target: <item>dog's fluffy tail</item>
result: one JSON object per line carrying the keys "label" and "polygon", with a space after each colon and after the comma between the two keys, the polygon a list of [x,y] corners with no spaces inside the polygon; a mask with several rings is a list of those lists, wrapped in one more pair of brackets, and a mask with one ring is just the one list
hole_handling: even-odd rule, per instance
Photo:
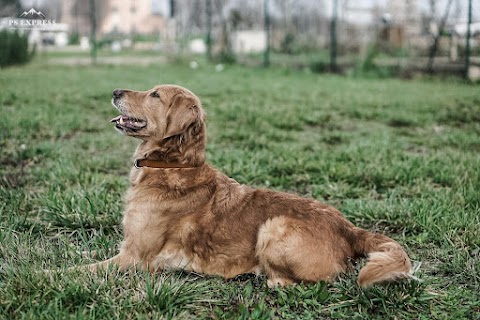
{"label": "dog's fluffy tail", "polygon": [[360,271],[357,282],[362,287],[368,287],[376,283],[391,281],[407,278],[411,278],[411,263],[407,254],[401,246],[397,242],[390,238],[381,234],[375,234],[359,228],[355,228],[356,236],[355,250],[358,255],[367,255],[368,259],[366,264]]}

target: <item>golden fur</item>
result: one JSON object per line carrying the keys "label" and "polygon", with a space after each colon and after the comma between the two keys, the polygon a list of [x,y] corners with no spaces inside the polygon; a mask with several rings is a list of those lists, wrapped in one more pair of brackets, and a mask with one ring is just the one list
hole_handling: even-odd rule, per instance
{"label": "golden fur", "polygon": [[383,235],[372,233],[356,227],[334,208],[314,200],[302,198],[295,195],[245,186],[226,176],[205,162],[206,129],[204,112],[198,98],[185,88],[172,85],[161,85],[147,91],[114,90],[113,105],[128,119],[137,118],[128,128],[116,117],[117,128],[125,134],[142,140],[134,154],[134,159],[149,159],[191,165],[191,168],[131,168],[130,187],[126,195],[123,223],[124,237],[119,254],[106,261],[90,265],[91,271],[114,263],[122,270],[133,266],[154,272],[172,268],[231,278],[244,273],[267,274],[269,285],[286,285],[298,282],[332,281],[340,274],[349,270],[349,260],[369,255],[369,260],[359,273],[358,284],[365,287],[375,283],[407,277],[411,267],[409,257],[397,242]]}

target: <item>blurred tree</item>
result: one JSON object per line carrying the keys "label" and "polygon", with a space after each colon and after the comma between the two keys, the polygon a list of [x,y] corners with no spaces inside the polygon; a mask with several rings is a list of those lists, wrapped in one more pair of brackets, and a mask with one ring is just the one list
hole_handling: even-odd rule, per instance
{"label": "blurred tree", "polygon": [[247,0],[243,1],[237,0],[231,0],[229,1],[230,21],[233,29],[239,30],[258,29],[263,28],[264,20],[263,11],[262,9],[263,5],[263,1],[259,1]]}
{"label": "blurred tree", "polygon": [[11,65],[24,64],[31,60],[31,59],[35,53],[35,48],[29,50],[28,35],[25,33],[21,33],[17,30],[11,30],[5,29],[0,31],[0,68]]}
{"label": "blurred tree", "polygon": [[284,53],[291,54],[305,53],[317,51],[320,46],[325,45],[325,41],[329,35],[328,31],[330,21],[325,14],[325,1],[331,2],[331,0],[275,0],[271,2],[271,10],[272,38],[273,38],[272,47],[279,50]]}
{"label": "blurred tree", "polygon": [[96,13],[95,0],[91,0],[89,1],[90,7],[90,14],[91,32],[90,36],[91,50],[91,54],[92,64],[96,64],[97,52],[97,41],[96,37],[97,27]]}
{"label": "blurred tree", "polygon": [[294,50],[295,42],[295,35],[297,32],[293,22],[294,22],[293,16],[295,12],[293,7],[295,4],[295,2],[291,0],[278,0],[274,3],[280,8],[281,16],[281,28],[283,32],[282,40],[280,46],[281,51],[288,54],[292,54]]}
{"label": "blurred tree", "polygon": [[335,72],[337,71],[337,36],[336,32],[337,26],[337,18],[338,4],[338,0],[331,0],[333,1],[332,6],[333,9],[332,14],[330,32],[330,71]]}
{"label": "blurred tree", "polygon": [[175,0],[170,0],[170,12],[169,14],[170,18],[174,18],[176,14],[176,5]]}
{"label": "blurred tree", "polygon": [[206,0],[206,5],[207,25],[206,45],[207,47],[207,57],[210,62],[212,59],[212,4],[211,0]]}
{"label": "blurred tree", "polygon": [[226,63],[232,63],[235,61],[235,57],[232,51],[230,40],[230,31],[228,21],[226,14],[229,11],[226,8],[229,1],[227,0],[215,0],[214,3],[216,7],[216,11],[220,26],[220,41],[219,45],[220,49],[219,56],[220,61]]}
{"label": "blurred tree", "polygon": [[270,19],[269,4],[269,0],[264,0],[264,27],[266,35],[266,47],[264,53],[264,58],[263,63],[266,68],[270,65],[270,28]]}
{"label": "blurred tree", "polygon": [[[91,4],[89,0],[73,0],[69,7],[67,7],[74,19],[71,24],[72,32],[77,33],[82,36],[90,35],[91,33]],[[112,5],[107,1],[95,1],[95,20],[97,26],[101,26],[103,22],[107,12],[112,10]],[[48,2],[46,3],[50,4],[53,2]],[[66,6],[66,3],[61,4]]]}
{"label": "blurred tree", "polygon": [[243,20],[243,17],[241,11],[237,8],[233,8],[230,12],[230,22],[234,31],[238,29],[238,28],[241,24]]}
{"label": "blurred tree", "polygon": [[19,16],[23,11],[23,9],[20,0],[0,0],[0,17],[15,16]]}
{"label": "blurred tree", "polygon": [[189,12],[188,19],[190,27],[189,32],[195,34],[203,33],[205,29],[206,25],[206,15],[200,14],[201,13],[206,12],[207,0],[190,0],[188,6],[181,6],[180,1],[175,5],[178,7],[178,11],[185,10]]}
{"label": "blurred tree", "polygon": [[[438,50],[439,42],[441,36],[443,35],[445,26],[449,15],[450,10],[453,0],[448,0],[445,9],[444,13],[438,25],[436,33],[434,31],[434,37],[432,45],[429,51],[429,58],[427,64],[427,72],[433,73],[433,66],[434,60]],[[430,0],[431,13],[434,20],[436,11],[435,2],[434,0]]]}

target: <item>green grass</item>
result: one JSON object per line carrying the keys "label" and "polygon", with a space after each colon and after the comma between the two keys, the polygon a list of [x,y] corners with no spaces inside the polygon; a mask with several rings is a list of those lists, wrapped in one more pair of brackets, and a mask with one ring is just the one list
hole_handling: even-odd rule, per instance
{"label": "green grass", "polygon": [[[279,70],[247,69],[232,66],[219,73],[204,64],[196,71],[180,65],[141,67],[59,67],[34,64],[27,67],[1,70],[0,78],[0,318],[38,318],[45,319],[78,318],[121,319],[125,318],[308,319],[330,318],[363,319],[480,319],[480,91],[478,86],[431,81],[366,80]],[[241,183],[291,192],[321,200],[337,207],[354,223],[367,229],[388,234],[404,245],[416,265],[421,264],[416,274],[422,281],[393,284],[362,290],[355,283],[355,273],[334,284],[301,285],[269,290],[263,277],[242,277],[228,281],[219,278],[176,272],[155,275],[139,272],[98,274],[67,272],[45,274],[41,269],[59,269],[103,259],[114,255],[122,238],[121,221],[123,197],[136,141],[117,134],[108,120],[116,114],[109,101],[113,88],[147,89],[158,83],[175,83],[188,87],[201,97],[208,115],[208,161]]]}

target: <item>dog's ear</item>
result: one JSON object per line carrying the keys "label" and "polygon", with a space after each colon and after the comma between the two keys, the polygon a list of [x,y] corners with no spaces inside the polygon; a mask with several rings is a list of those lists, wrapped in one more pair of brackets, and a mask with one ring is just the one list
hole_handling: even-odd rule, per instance
{"label": "dog's ear", "polygon": [[183,94],[178,94],[173,100],[167,115],[166,125],[166,129],[164,139],[180,134],[186,131],[189,127],[202,119],[201,111],[195,100],[193,98],[187,97]]}

